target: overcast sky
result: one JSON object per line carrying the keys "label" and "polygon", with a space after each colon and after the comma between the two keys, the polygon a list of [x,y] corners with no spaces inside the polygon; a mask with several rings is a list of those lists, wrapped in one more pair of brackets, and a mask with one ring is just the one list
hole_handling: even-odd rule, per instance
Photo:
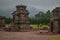
{"label": "overcast sky", "polygon": [[46,10],[50,9],[51,10],[56,7],[60,6],[60,0],[0,0],[0,9],[5,9],[5,10],[9,8],[14,8],[14,7],[22,2],[23,4],[28,6],[29,7],[34,7],[38,9],[42,9]]}
{"label": "overcast sky", "polygon": [[29,7],[33,7],[39,10],[41,9],[44,10],[51,10],[55,8],[55,7],[59,7],[60,5],[60,0],[0,0],[0,10],[6,11],[4,10],[12,9],[16,7],[16,5],[21,4],[21,3],[25,5],[29,8]]}

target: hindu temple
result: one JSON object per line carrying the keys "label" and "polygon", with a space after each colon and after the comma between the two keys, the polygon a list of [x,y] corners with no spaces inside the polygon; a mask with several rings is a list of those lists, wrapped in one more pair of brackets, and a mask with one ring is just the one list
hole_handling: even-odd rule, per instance
{"label": "hindu temple", "polygon": [[53,12],[53,16],[51,18],[50,24],[51,24],[50,28],[50,32],[55,33],[60,33],[60,7],[55,7],[57,8],[53,9],[52,14]]}
{"label": "hindu temple", "polygon": [[12,20],[13,25],[13,29],[12,30],[19,31],[23,30],[27,30],[30,29],[29,23],[28,19],[29,21],[29,13],[27,9],[27,6],[20,4],[22,5],[17,5],[16,7],[16,11],[15,11],[12,13],[13,17],[13,22]]}

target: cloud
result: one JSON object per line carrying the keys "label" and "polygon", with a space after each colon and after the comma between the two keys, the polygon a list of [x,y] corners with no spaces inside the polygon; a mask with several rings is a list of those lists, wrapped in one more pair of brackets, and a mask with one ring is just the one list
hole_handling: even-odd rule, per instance
{"label": "cloud", "polygon": [[[0,11],[0,15],[1,13],[6,12],[7,14],[9,13],[10,15],[12,11],[12,10],[15,11],[16,8],[15,7],[16,7],[16,5],[20,5],[21,3],[25,5],[29,8],[29,10],[31,11],[31,16],[33,11],[31,11],[32,10],[35,8],[35,10],[51,10],[54,9],[56,7],[60,6],[60,0],[0,0],[0,10],[2,10],[2,11]],[[7,10],[11,10],[7,12]],[[34,12],[33,14],[35,13],[35,11]],[[32,9],[31,8],[32,7]],[[31,10],[30,9],[31,9]],[[10,13],[9,12],[10,12]]]}
{"label": "cloud", "polygon": [[7,8],[5,9],[14,7],[22,2],[23,4],[29,6],[27,7],[34,5],[33,7],[35,7],[41,9],[41,8],[46,9],[52,9],[53,7],[60,6],[60,0],[0,0],[0,4],[1,8]]}

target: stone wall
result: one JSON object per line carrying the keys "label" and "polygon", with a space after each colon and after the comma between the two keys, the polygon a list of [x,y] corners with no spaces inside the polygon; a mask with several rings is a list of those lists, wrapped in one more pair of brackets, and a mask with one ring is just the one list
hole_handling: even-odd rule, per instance
{"label": "stone wall", "polygon": [[49,32],[56,33],[60,33],[60,29],[59,31],[60,27],[60,7],[56,7],[55,9],[53,9],[52,13],[53,11],[53,17],[52,15],[50,23],[51,25],[49,31]]}

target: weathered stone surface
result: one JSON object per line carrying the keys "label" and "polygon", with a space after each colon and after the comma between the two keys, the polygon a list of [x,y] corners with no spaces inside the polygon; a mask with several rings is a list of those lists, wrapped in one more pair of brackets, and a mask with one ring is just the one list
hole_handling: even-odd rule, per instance
{"label": "weathered stone surface", "polygon": [[2,28],[2,30],[5,26],[5,17],[4,16],[0,16],[0,28]]}
{"label": "weathered stone surface", "polygon": [[51,21],[50,22],[51,26],[49,32],[56,33],[60,33],[60,7],[56,7],[55,9],[53,9],[52,13],[53,11],[53,16],[51,17]]}
{"label": "weathered stone surface", "polygon": [[29,13],[28,10],[27,10],[25,5],[17,5],[16,7],[16,11],[15,11],[12,13],[13,17],[12,25],[13,24],[11,27],[12,32],[13,31],[17,31],[26,30],[30,29],[28,18],[30,17],[28,17]]}

